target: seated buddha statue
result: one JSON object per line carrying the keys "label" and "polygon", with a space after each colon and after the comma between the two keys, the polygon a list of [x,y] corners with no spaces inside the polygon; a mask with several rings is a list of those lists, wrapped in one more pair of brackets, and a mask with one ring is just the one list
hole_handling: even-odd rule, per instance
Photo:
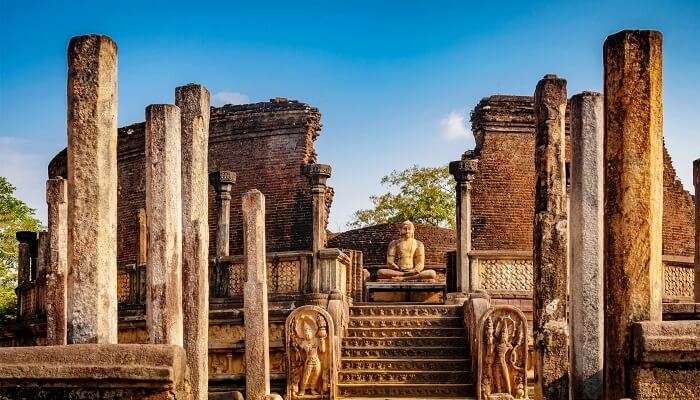
{"label": "seated buddha statue", "polygon": [[382,279],[400,282],[401,281],[435,281],[437,274],[433,269],[425,269],[425,252],[423,243],[414,238],[415,227],[411,221],[404,221],[399,228],[400,238],[392,241],[389,245],[387,253],[387,268],[382,268],[377,271],[377,275],[378,279]]}

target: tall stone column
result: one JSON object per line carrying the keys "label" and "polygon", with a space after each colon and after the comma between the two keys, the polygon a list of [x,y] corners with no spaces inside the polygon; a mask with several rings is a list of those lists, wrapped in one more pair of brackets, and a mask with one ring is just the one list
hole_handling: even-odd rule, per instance
{"label": "tall stone column", "polygon": [[218,211],[218,227],[216,237],[216,255],[217,259],[228,256],[229,252],[230,222],[230,210],[231,190],[233,185],[236,181],[236,175],[233,171],[220,170],[210,173],[210,181],[217,193]]}
{"label": "tall stone column", "polygon": [[243,195],[242,202],[244,242],[244,259],[247,273],[244,285],[244,319],[245,329],[246,395],[247,400],[265,400],[270,393],[269,335],[266,272],[265,227],[265,198],[259,190],[250,190]]}
{"label": "tall stone column", "polygon": [[15,234],[18,244],[18,265],[17,269],[18,279],[18,286],[27,283],[31,280],[32,256],[32,248],[36,246],[37,236],[36,232],[28,231],[20,231]]}
{"label": "tall stone column", "polygon": [[37,232],[37,249],[36,266],[35,279],[39,281],[46,276],[46,271],[48,266],[50,254],[49,243],[49,233],[46,231]]}
{"label": "tall stone column", "polygon": [[47,285],[45,298],[47,326],[47,345],[67,345],[67,333],[66,326],[67,308],[66,287],[67,265],[67,181],[62,178],[47,179],[47,191],[49,247],[50,256],[46,272]]}
{"label": "tall stone column", "polygon": [[73,344],[88,343],[117,343],[117,289],[115,284],[117,275],[117,46],[109,37],[96,35],[72,37],[68,49],[68,148],[67,152],[68,190],[68,233],[67,237],[68,255],[67,296],[68,302],[68,342]]}
{"label": "tall stone column", "polygon": [[567,201],[565,175],[565,115],[567,99],[566,81],[554,75],[546,75],[536,86],[534,103],[536,119],[535,167],[536,177],[535,209],[533,239],[533,327],[536,371],[538,381],[535,387],[537,397],[544,399],[569,399],[569,330],[567,318],[568,306],[568,252]]}
{"label": "tall stone column", "polygon": [[694,291],[694,298],[696,303],[700,303],[700,159],[696,159],[693,163],[693,179],[695,191],[695,246]]}
{"label": "tall stone column", "polygon": [[570,210],[571,272],[571,322],[572,352],[572,398],[576,400],[597,400],[602,398],[603,386],[602,378],[603,364],[603,328],[604,320],[603,297],[603,140],[604,129],[603,108],[603,97],[600,93],[584,92],[571,97],[571,187]]}
{"label": "tall stone column", "polygon": [[605,325],[605,359],[604,390],[606,399],[628,398],[630,369],[632,358],[631,323],[638,321],[660,321],[662,314],[662,286],[663,147],[662,128],[662,37],[659,31],[622,31],[607,38],[604,45],[605,149]]}
{"label": "tall stone column", "polygon": [[470,277],[470,273],[469,253],[471,250],[471,182],[477,170],[478,160],[467,158],[449,163],[449,170],[456,182],[456,210],[457,244],[456,250],[457,256],[457,272],[456,280],[458,292],[467,293],[477,290],[472,285]]}
{"label": "tall stone column", "polygon": [[138,213],[139,231],[139,246],[137,258],[137,265],[140,266],[145,265],[147,262],[148,234],[148,227],[146,211],[144,208],[140,208]]}
{"label": "tall stone column", "polygon": [[326,181],[331,175],[331,166],[323,164],[307,164],[302,167],[302,174],[307,177],[311,187],[312,201],[312,249],[314,261],[311,273],[311,293],[321,293],[321,272],[318,251],[326,246],[326,225],[327,221],[326,210]]}
{"label": "tall stone column", "polygon": [[180,111],[177,106],[168,104],[149,105],[146,109],[145,136],[146,170],[146,204],[148,219],[148,248],[146,296],[146,320],[151,343],[162,344],[183,345],[182,284],[182,228]]}
{"label": "tall stone column", "polygon": [[188,361],[190,382],[194,400],[206,400],[208,396],[208,313],[209,302],[208,255],[209,238],[208,221],[208,144],[210,109],[210,95],[207,89],[201,85],[191,84],[176,89],[176,105],[181,109],[182,183],[183,264],[182,262],[183,288],[184,344]]}

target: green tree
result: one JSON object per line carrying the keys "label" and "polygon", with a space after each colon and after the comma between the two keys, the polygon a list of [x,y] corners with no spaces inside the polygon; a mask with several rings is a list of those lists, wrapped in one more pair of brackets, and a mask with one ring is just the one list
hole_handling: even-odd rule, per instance
{"label": "green tree", "polygon": [[17,231],[36,231],[40,229],[41,225],[39,221],[35,216],[35,210],[29,207],[25,203],[14,196],[15,188],[6,178],[0,176],[0,321],[10,318],[15,315],[16,300],[15,289],[17,282],[17,243],[15,235]]}
{"label": "green tree", "polygon": [[414,222],[437,226],[455,228],[455,209],[456,205],[455,186],[447,167],[420,167],[414,166],[402,171],[394,171],[382,178],[381,183],[395,189],[380,195],[369,196],[374,206],[370,209],[360,210],[354,213],[353,220],[348,224],[352,229],[382,223],[392,223],[407,220]]}

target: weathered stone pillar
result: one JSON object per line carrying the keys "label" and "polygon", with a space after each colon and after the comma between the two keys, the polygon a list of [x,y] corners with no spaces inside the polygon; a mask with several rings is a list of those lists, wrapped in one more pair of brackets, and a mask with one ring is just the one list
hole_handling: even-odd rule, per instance
{"label": "weathered stone pillar", "polygon": [[18,231],[15,236],[18,242],[18,264],[17,268],[18,280],[18,286],[27,283],[31,280],[32,256],[32,248],[36,246],[37,235],[36,232],[28,231]]}
{"label": "weathered stone pillar", "polygon": [[146,320],[151,343],[164,344],[183,345],[182,284],[182,211],[181,188],[181,146],[180,111],[177,106],[168,104],[159,104],[146,107],[145,137],[146,169],[146,204],[148,219],[148,248],[146,298]]}
{"label": "weathered stone pillar", "polygon": [[327,220],[326,211],[326,181],[331,175],[331,169],[330,165],[320,164],[307,164],[302,167],[302,174],[307,177],[310,185],[313,202],[312,209],[312,249],[314,260],[313,268],[311,274],[311,293],[321,293],[321,278],[320,263],[318,259],[318,251],[326,245],[326,224]]}
{"label": "weathered stone pillar", "polygon": [[68,233],[67,238],[68,256],[67,295],[68,303],[68,342],[73,344],[86,343],[117,343],[117,289],[115,284],[117,275],[117,47],[109,37],[96,35],[72,37],[68,49],[68,147],[67,151],[68,191]]}
{"label": "weathered stone pillar", "polygon": [[569,399],[569,330],[567,318],[568,287],[567,202],[565,175],[565,116],[567,97],[565,80],[553,75],[546,75],[539,82],[535,91],[536,139],[535,150],[536,187],[533,245],[533,322],[536,372],[539,379],[535,387],[537,397],[544,399]]}
{"label": "weathered stone pillar", "polygon": [[35,280],[42,280],[46,275],[46,271],[48,266],[50,254],[49,243],[49,233],[46,231],[37,232],[37,252],[36,265]]}
{"label": "weathered stone pillar", "polygon": [[148,232],[148,225],[146,211],[144,208],[140,208],[138,216],[139,226],[139,246],[137,258],[137,265],[140,266],[147,264]]}
{"label": "weathered stone pillar", "polygon": [[604,130],[603,109],[603,97],[600,93],[584,92],[571,97],[571,188],[570,211],[571,269],[571,315],[572,399],[595,400],[602,398],[603,344],[603,328],[604,320],[603,297],[603,137]]}
{"label": "weathered stone pillar", "polygon": [[700,159],[696,159],[693,163],[693,179],[695,191],[695,256],[694,293],[695,302],[700,304]]}
{"label": "weathered stone pillar", "polygon": [[246,269],[246,280],[244,284],[244,318],[245,328],[246,396],[247,400],[264,400],[270,392],[269,335],[266,272],[265,227],[265,198],[259,190],[250,190],[243,195],[242,202],[244,242],[244,257]]}
{"label": "weathered stone pillar", "polygon": [[208,396],[208,310],[209,305],[208,252],[209,242],[208,219],[208,142],[210,111],[210,95],[207,89],[200,85],[190,84],[176,89],[176,105],[181,109],[182,157],[182,198],[183,250],[182,277],[184,328],[184,345],[188,361],[190,382],[194,400],[206,400]]}
{"label": "weathered stone pillar", "polygon": [[456,249],[457,257],[456,280],[458,292],[468,293],[477,289],[471,284],[470,274],[469,253],[471,250],[471,198],[470,194],[471,186],[471,182],[476,172],[478,160],[467,158],[449,163],[449,170],[456,182],[456,215],[457,237],[457,245]]}
{"label": "weathered stone pillar", "polygon": [[46,274],[47,283],[46,292],[47,345],[67,345],[66,319],[67,315],[66,280],[67,270],[67,181],[62,178],[47,179],[47,191],[49,247],[50,254]]}
{"label": "weathered stone pillar", "polygon": [[228,256],[229,252],[230,220],[230,205],[232,185],[236,182],[236,174],[231,171],[220,170],[210,173],[210,181],[217,193],[218,209],[218,227],[216,237],[216,255],[217,259]]}
{"label": "weathered stone pillar", "polygon": [[662,73],[662,37],[659,31],[622,31],[607,38],[604,45],[605,149],[605,315],[605,399],[616,399],[629,396],[630,364],[632,360],[631,323],[637,321],[660,321],[662,313],[662,226],[663,204]]}

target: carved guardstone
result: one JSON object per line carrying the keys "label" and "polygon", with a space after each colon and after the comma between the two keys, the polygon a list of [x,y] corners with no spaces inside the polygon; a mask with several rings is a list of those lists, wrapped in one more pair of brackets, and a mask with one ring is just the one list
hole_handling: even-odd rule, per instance
{"label": "carved guardstone", "polygon": [[292,312],[286,320],[285,329],[288,381],[285,399],[289,400],[304,399],[334,399],[337,381],[336,377],[335,352],[334,342],[335,338],[334,324],[330,314],[318,306],[307,305],[298,308]]}
{"label": "carved guardstone", "polygon": [[488,309],[480,319],[477,332],[478,342],[477,399],[486,400],[527,399],[527,321],[523,313],[514,306],[498,305]]}

